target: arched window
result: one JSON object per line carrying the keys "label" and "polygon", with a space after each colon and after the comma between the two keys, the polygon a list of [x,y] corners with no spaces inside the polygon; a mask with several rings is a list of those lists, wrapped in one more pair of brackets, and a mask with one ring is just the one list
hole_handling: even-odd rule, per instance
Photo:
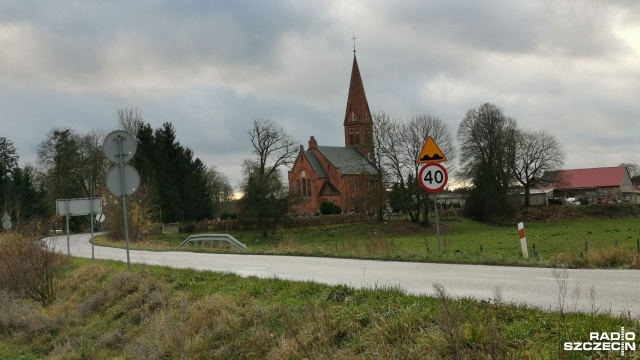
{"label": "arched window", "polygon": [[351,130],[350,131],[350,145],[354,145],[355,143],[355,133],[353,129]]}
{"label": "arched window", "polygon": [[302,196],[306,196],[307,190],[307,183],[305,179],[306,178],[302,178],[302,185],[303,187]]}
{"label": "arched window", "polygon": [[368,144],[370,140],[370,135],[369,130],[365,130],[364,136],[364,140],[365,144]]}
{"label": "arched window", "polygon": [[302,195],[301,190],[301,183],[299,179],[297,181],[297,193],[300,197]]}
{"label": "arched window", "polygon": [[355,130],[355,142],[353,143],[358,144],[359,144],[359,130]]}
{"label": "arched window", "polygon": [[311,180],[309,179],[307,179],[307,196],[311,196]]}
{"label": "arched window", "polygon": [[357,120],[356,116],[355,111],[352,111],[351,114],[351,122],[356,122],[356,118]]}

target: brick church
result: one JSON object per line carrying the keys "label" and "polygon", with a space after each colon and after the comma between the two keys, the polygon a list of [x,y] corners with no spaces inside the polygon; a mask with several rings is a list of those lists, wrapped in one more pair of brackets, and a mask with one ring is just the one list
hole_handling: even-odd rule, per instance
{"label": "brick church", "polygon": [[374,195],[380,183],[376,176],[377,172],[374,162],[373,123],[354,50],[354,55],[349,90],[343,124],[345,146],[320,146],[314,136],[310,137],[307,150],[300,144],[299,153],[288,176],[290,192],[295,200],[291,207],[292,213],[300,215],[319,213],[322,201],[328,201],[340,206],[344,213],[370,211],[375,209]]}

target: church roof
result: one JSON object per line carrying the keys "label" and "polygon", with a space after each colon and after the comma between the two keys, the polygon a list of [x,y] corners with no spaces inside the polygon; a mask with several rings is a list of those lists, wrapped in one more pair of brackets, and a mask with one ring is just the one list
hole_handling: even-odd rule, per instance
{"label": "church roof", "polygon": [[353,111],[356,116],[356,123],[371,123],[371,117],[367,100],[356,57],[354,51],[354,56],[351,77],[344,121],[344,125],[351,121],[351,115]]}
{"label": "church roof", "polygon": [[320,162],[313,151],[304,151],[305,154],[313,168],[317,171],[319,179],[320,178],[327,178],[328,176],[327,172],[325,170],[322,166]]}
{"label": "church roof", "polygon": [[364,173],[374,174],[378,172],[370,160],[361,154],[356,148],[350,147],[318,146],[317,148],[327,159],[331,164],[337,168],[340,168],[343,175],[358,175]]}

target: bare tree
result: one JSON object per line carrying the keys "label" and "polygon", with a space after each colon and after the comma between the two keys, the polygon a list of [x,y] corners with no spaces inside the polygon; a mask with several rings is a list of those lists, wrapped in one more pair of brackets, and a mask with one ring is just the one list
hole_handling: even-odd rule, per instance
{"label": "bare tree", "polygon": [[132,135],[136,139],[138,131],[144,124],[143,118],[140,110],[136,108],[124,108],[122,109],[118,109],[117,112],[118,121],[120,129],[125,131]]}
{"label": "bare tree", "polygon": [[632,179],[640,177],[640,167],[638,164],[634,163],[622,163],[618,166],[623,166],[627,168],[629,175]]}
{"label": "bare tree", "polygon": [[206,180],[211,192],[214,208],[213,210],[214,216],[219,217],[230,204],[233,198],[233,188],[230,184],[229,178],[224,174],[218,170],[215,166],[210,166],[206,172]]}
{"label": "bare tree", "polygon": [[544,172],[559,170],[562,166],[564,162],[564,153],[562,147],[555,137],[544,130],[532,130],[526,129],[518,131],[515,158],[512,169],[515,180],[523,186],[525,194],[525,206],[530,206],[530,192],[531,188],[536,186],[543,178]]}
{"label": "bare tree", "polygon": [[254,149],[252,154],[257,155],[257,160],[245,160],[245,178],[243,186],[244,195],[242,203],[242,211],[244,219],[251,218],[257,220],[263,236],[267,237],[269,228],[274,230],[278,222],[287,211],[287,195],[280,179],[279,168],[283,166],[288,166],[294,162],[298,147],[298,143],[277,124],[269,120],[262,120],[254,119],[252,130],[248,131]]}
{"label": "bare tree", "polygon": [[293,163],[297,154],[298,147],[298,143],[277,124],[269,120],[265,120],[253,119],[253,128],[248,132],[254,149],[252,153],[258,156],[258,167],[259,175],[264,178],[268,178],[281,166],[288,166]]}
{"label": "bare tree", "polygon": [[458,131],[458,138],[461,148],[461,169],[460,176],[464,179],[472,180],[474,185],[464,209],[467,215],[474,216],[484,220],[488,220],[495,215],[501,215],[509,212],[509,206],[507,200],[507,191],[513,180],[512,171],[515,158],[517,127],[515,119],[505,116],[501,108],[493,104],[485,103],[476,108],[470,109],[461,122]]}
{"label": "bare tree", "polygon": [[456,149],[453,136],[450,129],[441,119],[428,115],[419,115],[413,116],[406,120],[392,118],[386,114],[380,113],[375,116],[375,144],[381,166],[385,169],[391,181],[397,184],[394,188],[402,192],[398,198],[402,199],[401,210],[408,214],[412,222],[418,222],[422,209],[426,210],[425,203],[427,196],[418,186],[417,179],[420,168],[416,161],[428,136],[432,136],[448,159],[447,165],[451,167],[456,157]]}
{"label": "bare tree", "polygon": [[38,167],[42,184],[47,192],[48,197],[47,202],[52,211],[57,199],[81,197],[87,195],[85,178],[79,160],[84,158],[81,148],[82,137],[75,130],[68,128],[54,128],[45,135],[45,139],[37,146],[38,163]]}

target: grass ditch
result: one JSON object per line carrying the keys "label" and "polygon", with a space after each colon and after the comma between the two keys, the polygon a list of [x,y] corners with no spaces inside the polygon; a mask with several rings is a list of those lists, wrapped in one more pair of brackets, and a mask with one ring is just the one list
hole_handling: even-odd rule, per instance
{"label": "grass ditch", "polygon": [[[442,286],[435,285],[435,297],[411,296],[396,288],[360,290],[345,286],[330,286],[309,282],[293,282],[275,279],[242,278],[233,274],[172,269],[155,266],[134,265],[129,273],[123,263],[78,259],[60,278],[57,301],[47,306],[0,291],[0,331],[0,358],[23,359],[209,359],[216,358],[239,359],[362,359],[377,358],[400,359],[487,359],[510,358],[544,359],[575,358],[586,354],[564,352],[563,342],[588,340],[589,331],[617,331],[623,326],[629,331],[640,332],[640,322],[623,314],[611,314],[600,309],[593,296],[593,311],[589,314],[572,313],[569,301],[561,301],[560,312],[550,312],[502,302],[499,288],[492,298],[480,301],[452,297]],[[601,359],[619,358],[618,352],[586,353]],[[562,283],[561,271],[553,274]]]}

